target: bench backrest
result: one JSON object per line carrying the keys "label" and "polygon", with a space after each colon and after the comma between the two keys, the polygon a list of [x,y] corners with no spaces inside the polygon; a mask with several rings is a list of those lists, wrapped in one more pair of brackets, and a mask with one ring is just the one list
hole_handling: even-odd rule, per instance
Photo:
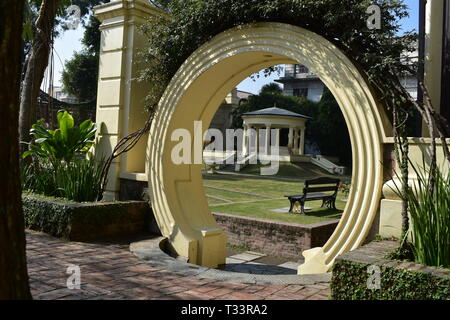
{"label": "bench backrest", "polygon": [[336,195],[340,184],[340,180],[335,178],[322,177],[317,179],[307,180],[305,182],[305,186],[303,192],[305,195],[309,193],[329,192],[333,191]]}

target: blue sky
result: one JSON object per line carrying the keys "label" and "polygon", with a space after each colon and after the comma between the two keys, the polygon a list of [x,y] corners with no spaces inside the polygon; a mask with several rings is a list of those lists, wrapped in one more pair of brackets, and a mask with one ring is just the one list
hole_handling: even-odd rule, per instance
{"label": "blue sky", "polygon": [[[81,23],[77,30],[71,30],[67,31],[60,37],[55,40],[55,50],[57,54],[55,56],[55,62],[54,85],[57,86],[61,85],[60,80],[64,61],[70,59],[74,52],[82,50],[81,40],[83,33],[83,29]],[[417,30],[418,26],[418,22],[419,0],[405,0],[405,4],[409,6],[410,17],[401,21],[402,25],[402,31],[409,31],[413,29]],[[238,85],[238,89],[253,93],[258,93],[261,87],[265,84],[272,82],[279,77],[276,73],[267,78],[263,77],[254,81],[248,78]]]}

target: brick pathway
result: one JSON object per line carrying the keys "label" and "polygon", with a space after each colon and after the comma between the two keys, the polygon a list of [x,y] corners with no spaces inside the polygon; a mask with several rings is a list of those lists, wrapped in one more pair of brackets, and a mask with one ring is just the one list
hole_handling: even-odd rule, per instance
{"label": "brick pathway", "polygon": [[[27,232],[27,255],[31,289],[34,299],[122,299],[126,300],[159,299],[178,299],[201,300],[205,299],[234,300],[301,300],[305,299],[314,300],[327,300],[330,293],[328,284],[304,285],[260,285],[225,282],[219,282],[215,280],[193,278],[150,266],[129,252],[127,246],[95,244],[68,242],[41,234]],[[81,273],[81,289],[67,290],[66,281],[71,274],[65,273],[70,265],[76,265],[80,267]]]}

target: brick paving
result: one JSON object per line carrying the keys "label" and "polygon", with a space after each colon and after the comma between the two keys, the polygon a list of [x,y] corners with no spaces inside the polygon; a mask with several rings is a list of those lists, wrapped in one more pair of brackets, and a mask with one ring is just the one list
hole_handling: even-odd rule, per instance
{"label": "brick paving", "polygon": [[[329,284],[324,283],[300,286],[296,285],[250,284],[226,282],[208,279],[201,279],[183,275],[148,265],[142,260],[130,253],[127,246],[68,242],[45,235],[27,231],[27,256],[31,290],[34,299],[52,300],[57,299],[68,300],[96,300],[100,299],[119,300],[165,300],[169,299],[186,300],[301,300],[327,300],[330,294]],[[81,289],[67,289],[67,281],[72,273],[66,273],[68,267],[73,265],[79,266],[81,273]]]}

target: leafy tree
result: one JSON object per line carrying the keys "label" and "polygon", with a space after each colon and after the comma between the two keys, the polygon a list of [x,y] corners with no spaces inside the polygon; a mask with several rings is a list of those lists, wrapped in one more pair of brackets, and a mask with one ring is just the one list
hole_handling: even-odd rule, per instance
{"label": "leafy tree", "polygon": [[271,83],[263,86],[260,90],[260,94],[264,94],[268,93],[268,94],[272,93],[273,94],[282,94],[283,92],[281,86],[276,83]]}
{"label": "leafy tree", "polygon": [[[41,1],[29,1],[36,5],[40,5],[36,20],[34,23],[34,32],[29,55],[26,59],[26,70],[22,86],[20,104],[19,129],[20,141],[29,142],[31,138],[29,131],[33,122],[35,122],[38,96],[40,88],[48,62],[50,51],[50,45],[53,36],[56,20],[56,16],[61,5],[60,0],[43,0]],[[24,152],[26,147],[22,145],[21,153]]]}
{"label": "leafy tree", "polygon": [[412,44],[417,36],[413,34],[407,34],[401,38],[395,36],[400,29],[399,19],[408,15],[406,7],[401,0],[381,0],[375,1],[382,9],[382,29],[368,30],[366,22],[367,18],[366,9],[374,2],[370,0],[201,0],[171,0],[168,5],[171,16],[153,17],[143,29],[149,39],[146,57],[147,69],[142,75],[142,80],[155,84],[149,93],[148,100],[151,105],[156,104],[170,80],[184,61],[199,47],[221,32],[236,26],[256,22],[275,21],[303,27],[317,33],[332,42],[360,67],[377,87],[380,85],[380,96],[384,97],[385,78],[381,76],[395,69],[395,76],[408,69],[402,64],[400,57],[405,50],[412,50]]}
{"label": "leafy tree", "polygon": [[0,300],[9,299],[31,299],[27,269],[25,244],[24,223],[21,200],[20,174],[18,158],[18,114],[20,81],[22,20],[23,16],[23,1],[0,1],[0,80],[2,84],[0,91],[0,101],[2,101],[2,114],[0,118],[0,127],[3,137],[0,141],[0,146],[2,153],[0,160],[0,178],[2,182],[0,186]]}
{"label": "leafy tree", "polygon": [[92,15],[91,14],[88,25],[86,24],[82,43],[84,47],[82,51],[74,53],[73,57],[65,63],[65,68],[62,73],[62,80],[64,91],[75,97],[80,101],[83,102],[95,100],[97,93],[97,86],[99,62],[100,41],[101,37],[99,27],[101,22]]}
{"label": "leafy tree", "polygon": [[64,87],[64,91],[73,96],[80,102],[85,102],[94,100],[97,95],[98,66],[99,62],[98,55],[92,54],[84,50],[78,53],[75,53],[71,60],[67,61],[65,65],[65,69],[62,73],[62,82]]}
{"label": "leafy tree", "polygon": [[312,129],[315,130],[316,139],[314,140],[318,145],[323,155],[337,156],[340,160],[340,162],[346,165],[351,165],[352,156],[351,143],[347,126],[343,115],[337,102],[331,92],[326,88],[323,95],[317,106],[318,108],[318,113],[311,125]]}
{"label": "leafy tree", "polygon": [[[25,29],[31,38],[30,45],[30,51],[25,60],[25,69],[21,92],[19,123],[19,137],[21,141],[30,142],[31,138],[29,132],[32,124],[36,122],[36,111],[40,87],[48,64],[51,44],[55,36],[62,32],[66,29],[64,22],[67,17],[65,10],[71,4],[78,5],[81,10],[81,17],[92,11],[92,7],[105,1],[99,0],[28,0],[31,10],[30,18]],[[21,148],[21,153],[26,152],[24,144]],[[55,30],[59,26],[61,30]]]}

